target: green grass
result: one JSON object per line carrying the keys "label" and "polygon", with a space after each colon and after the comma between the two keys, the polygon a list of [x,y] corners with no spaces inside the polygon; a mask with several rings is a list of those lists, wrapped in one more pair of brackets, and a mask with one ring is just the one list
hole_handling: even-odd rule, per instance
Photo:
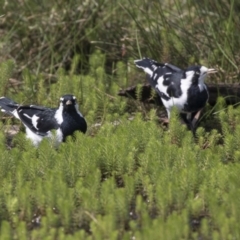
{"label": "green grass", "polygon": [[[164,129],[158,124],[155,110],[131,113],[127,113],[128,101],[117,96],[118,83],[126,74],[122,69],[122,62],[116,65],[121,68],[115,76],[107,76],[104,70],[105,55],[97,52],[90,56],[90,66],[88,75],[65,74],[64,71],[58,71],[58,82],[51,85],[48,93],[42,84],[33,82],[34,77],[28,72],[23,77],[24,84],[16,94],[10,87],[5,94],[17,101],[26,102],[26,96],[35,88],[35,93],[31,95],[31,102],[39,103],[49,106],[55,106],[60,95],[65,92],[75,93],[80,102],[80,107],[86,118],[89,126],[87,134],[77,133],[75,142],[70,138],[56,150],[45,138],[38,148],[33,148],[30,142],[26,140],[23,131],[14,136],[11,149],[7,148],[6,133],[0,131],[0,181],[1,185],[0,198],[1,207],[0,211],[0,239],[127,239],[131,238],[142,239],[197,239],[201,236],[205,239],[218,239],[239,238],[240,230],[238,223],[240,210],[239,205],[238,177],[240,173],[240,154],[239,149],[240,129],[238,125],[240,114],[240,108],[229,107],[224,111],[220,111],[213,116],[219,127],[208,132],[202,127],[198,127],[195,139],[185,125],[180,125],[177,113],[173,111],[169,129]],[[13,68],[12,62],[1,64],[1,72],[7,72],[7,78]],[[12,122],[19,124],[17,120],[8,120],[1,124],[1,129],[7,129]],[[224,108],[221,97],[215,110]]]}
{"label": "green grass", "polygon": [[[37,104],[52,107],[57,106],[59,98],[62,94],[71,93],[76,95],[80,108],[88,123],[87,135],[77,133],[75,142],[70,138],[57,149],[45,139],[36,150],[25,138],[23,125],[18,133],[14,135],[10,145],[8,132],[11,125],[20,125],[19,121],[3,115],[0,127],[0,239],[146,239],[240,239],[239,216],[240,132],[240,109],[238,105],[226,107],[221,96],[214,108],[206,107],[206,114],[197,130],[195,138],[179,121],[177,113],[173,112],[169,127],[165,128],[158,123],[155,105],[151,108],[139,102],[139,98],[144,77],[133,65],[133,59],[143,56],[148,56],[162,62],[166,61],[183,68],[191,64],[202,64],[219,69],[219,73],[209,81],[233,83],[238,81],[239,39],[239,4],[235,1],[218,0],[214,1],[166,1],[160,5],[158,1],[86,1],[53,1],[18,1],[18,8],[14,2],[0,0],[2,7],[0,11],[0,72],[1,94],[23,104]],[[137,101],[129,100],[117,96],[119,89],[129,86],[137,82]]]}

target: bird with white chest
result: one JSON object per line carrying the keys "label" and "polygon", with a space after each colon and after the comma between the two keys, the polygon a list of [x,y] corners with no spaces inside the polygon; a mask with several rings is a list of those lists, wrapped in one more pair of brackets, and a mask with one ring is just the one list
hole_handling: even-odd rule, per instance
{"label": "bird with white chest", "polygon": [[24,125],[26,129],[26,137],[31,140],[36,147],[41,142],[44,137],[53,138],[52,130],[55,130],[56,132],[54,139],[57,145],[60,143],[65,141],[67,136],[73,135],[74,131],[80,131],[85,133],[87,129],[87,125],[86,121],[83,116],[79,111],[75,96],[70,94],[66,94],[60,98],[60,103],[58,108],[49,108],[40,106],[32,105],[21,105],[15,102],[8,98],[4,97],[0,97],[0,103],[1,111],[6,113],[12,115],[20,120]]}
{"label": "bird with white chest", "polygon": [[174,105],[180,111],[178,112],[185,114],[184,121],[188,124],[190,124],[190,128],[194,129],[199,118],[201,111],[208,101],[209,95],[207,87],[204,82],[204,81],[208,74],[217,72],[215,69],[208,68],[204,66],[191,66],[183,70],[173,65],[166,63],[159,63],[154,60],[147,58],[142,59],[133,61],[137,67],[143,69],[147,76],[149,82],[152,87],[156,90],[160,97],[167,111],[169,121],[171,109]]}

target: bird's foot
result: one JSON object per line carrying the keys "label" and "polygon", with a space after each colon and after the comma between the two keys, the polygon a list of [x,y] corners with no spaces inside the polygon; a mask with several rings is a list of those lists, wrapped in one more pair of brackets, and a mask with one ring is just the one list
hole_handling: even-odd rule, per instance
{"label": "bird's foot", "polygon": [[189,128],[192,132],[195,138],[196,134],[197,124],[198,121],[202,110],[199,110],[194,116],[192,120],[191,122],[190,120],[189,127]]}
{"label": "bird's foot", "polygon": [[169,119],[166,117],[160,117],[159,119],[159,123],[160,122],[163,124],[169,124]]}
{"label": "bird's foot", "polygon": [[202,110],[199,110],[195,115],[191,122],[192,128],[194,128],[196,131],[196,127],[197,121],[198,121]]}

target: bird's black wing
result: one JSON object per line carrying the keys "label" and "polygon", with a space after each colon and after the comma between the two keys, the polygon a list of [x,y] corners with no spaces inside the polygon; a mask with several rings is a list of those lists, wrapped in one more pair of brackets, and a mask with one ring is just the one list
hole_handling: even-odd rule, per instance
{"label": "bird's black wing", "polygon": [[134,62],[138,68],[142,68],[147,74],[147,78],[150,84],[154,89],[158,83],[159,82],[157,82],[159,78],[168,73],[182,72],[182,69],[179,68],[173,65],[166,63],[160,63],[156,61],[149,58],[142,58],[144,59],[136,60]]}
{"label": "bird's black wing", "polygon": [[167,87],[166,91],[168,96],[171,97],[178,98],[182,95],[181,84],[181,83],[183,76],[182,72],[175,72],[177,73],[169,74],[165,74],[163,77],[163,85]]}
{"label": "bird's black wing", "polygon": [[59,125],[54,117],[55,114],[57,109],[54,109],[42,107],[31,105],[27,105],[25,106],[20,106],[17,110],[19,117],[21,120],[25,125],[27,127],[32,130],[35,134],[43,136],[47,135],[47,132],[53,129],[58,129]]}
{"label": "bird's black wing", "polygon": [[158,68],[159,69],[161,69],[161,74],[163,75],[170,72],[173,73],[178,72],[182,72],[183,70],[171,64],[167,63],[157,63],[155,60],[154,63]]}
{"label": "bird's black wing", "polygon": [[147,67],[147,66],[151,68],[153,70],[154,70],[156,66],[157,67],[163,70],[163,74],[167,72],[182,72],[182,69],[179,68],[171,64],[167,63],[160,63],[152,59],[148,58],[144,58],[141,60],[136,60],[135,63],[137,65],[141,65],[143,67]]}
{"label": "bird's black wing", "polygon": [[147,78],[151,86],[157,91],[161,98],[168,100],[172,97],[178,98],[182,95],[181,84],[181,79],[184,78],[184,71],[181,69],[173,65],[166,63],[159,63],[154,60],[148,58],[144,58],[140,60],[135,60],[134,62],[138,68],[142,68],[147,74]]}

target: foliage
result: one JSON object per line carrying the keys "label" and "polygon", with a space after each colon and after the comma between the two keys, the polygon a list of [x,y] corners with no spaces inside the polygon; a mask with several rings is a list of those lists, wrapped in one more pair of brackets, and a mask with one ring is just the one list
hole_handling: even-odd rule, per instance
{"label": "foliage", "polygon": [[[138,101],[142,90],[140,85],[142,77],[132,65],[134,59],[142,55],[152,57],[159,61],[167,61],[182,67],[192,64],[203,64],[218,68],[219,72],[215,81],[236,82],[238,78],[239,42],[239,5],[237,1],[218,0],[214,1],[163,1],[160,6],[159,1],[131,0],[109,1],[105,0],[97,1],[41,1],[19,0],[17,7],[14,1],[0,0],[1,5],[0,16],[0,72],[1,94],[23,104],[30,103],[56,107],[60,96],[67,93],[72,93],[76,95],[80,108],[88,123],[88,134],[76,133],[74,141],[71,137],[56,150],[48,140],[43,141],[38,148],[34,148],[24,137],[23,126],[15,136],[9,136],[12,124],[20,126],[19,121],[4,115],[0,124],[0,239],[176,239],[239,239],[240,193],[239,189],[240,159],[239,143],[240,135],[240,108],[236,106],[226,107],[221,96],[213,110],[209,107],[194,137],[179,121],[177,113],[173,111],[169,127],[165,128],[157,124],[156,109],[149,110]],[[138,82],[136,101],[128,101],[117,96],[120,87],[126,87],[133,82]],[[211,122],[211,130],[207,129],[204,121]]]}
{"label": "foliage", "polygon": [[[126,30],[122,27],[127,25],[129,21],[128,15],[120,6],[113,1],[109,3],[109,0],[91,1],[87,0],[79,1],[71,0],[67,2],[63,0],[53,1],[46,0],[40,1],[33,1],[29,0],[25,1],[19,0],[16,9],[16,3],[8,0],[0,0],[1,7],[0,14],[0,24],[1,28],[0,37],[0,44],[1,60],[13,58],[17,64],[15,76],[19,76],[23,69],[27,68],[32,70],[35,75],[43,74],[46,79],[55,80],[55,73],[59,68],[63,68],[67,70],[71,69],[75,54],[79,55],[78,72],[84,72],[88,67],[89,56],[93,51],[95,46],[108,51],[108,55],[109,59],[118,58],[121,56],[121,38],[124,37]],[[112,63],[109,61],[110,70],[112,70]],[[126,5],[127,0],[123,0],[122,4]],[[121,15],[117,14],[119,10],[123,13]]]}
{"label": "foliage", "polygon": [[[6,148],[6,137],[4,132],[0,131],[0,181],[1,185],[0,204],[1,239],[160,239],[215,239],[240,238],[240,229],[237,224],[240,216],[238,183],[240,154],[238,149],[240,136],[239,120],[240,108],[228,107],[227,111],[216,108],[215,120],[219,122],[221,129],[214,129],[210,132],[205,131],[203,127],[199,127],[194,138],[191,132],[187,130],[185,125],[179,125],[178,115],[174,111],[167,131],[157,124],[154,110],[145,113],[144,118],[142,113],[126,114],[127,100],[116,97],[119,80],[127,74],[122,69],[122,63],[116,64],[120,68],[117,75],[110,76],[105,73],[104,68],[105,55],[95,52],[90,58],[90,66],[88,75],[76,75],[74,69],[68,75],[62,70],[58,71],[58,83],[50,85],[48,92],[40,81],[36,82],[30,72],[25,72],[21,91],[13,92],[12,88],[7,88],[7,95],[21,102],[33,102],[55,106],[60,95],[66,92],[73,92],[81,102],[80,107],[86,117],[89,127],[88,134],[76,133],[75,141],[70,138],[56,150],[46,139],[41,143],[39,148],[34,148],[25,138],[23,133],[15,134],[12,148]],[[1,71],[7,73],[1,79],[3,84],[11,73],[13,64],[9,62],[1,65]],[[30,89],[35,91],[27,100]],[[0,124],[2,129],[9,121]],[[223,103],[220,97],[218,107]]]}

